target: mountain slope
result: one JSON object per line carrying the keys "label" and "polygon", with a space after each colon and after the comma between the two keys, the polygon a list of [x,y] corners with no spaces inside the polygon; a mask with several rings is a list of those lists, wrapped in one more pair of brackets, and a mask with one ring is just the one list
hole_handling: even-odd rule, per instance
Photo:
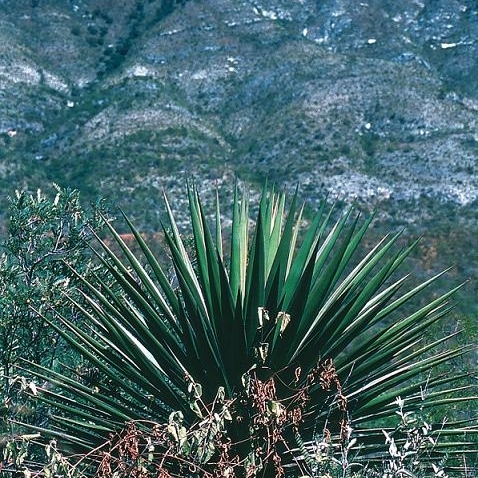
{"label": "mountain slope", "polygon": [[[170,1],[56,0],[28,1],[0,1],[0,183],[5,196],[15,188],[47,188],[53,182],[80,189],[86,201],[103,195],[121,204],[145,231],[159,229],[158,197],[164,189],[179,207],[184,198],[184,180],[193,177],[205,192],[206,202],[218,183],[228,191],[237,178],[255,190],[267,178],[292,188],[300,183],[302,192],[313,204],[328,195],[369,210],[378,206],[384,227],[408,224],[413,234],[431,228],[445,264],[462,264],[462,277],[477,277],[477,258],[463,260],[459,251],[463,244],[475,251],[476,209],[478,194],[478,90],[473,78],[477,70],[478,9],[473,1],[402,2],[337,0],[257,1],[208,0]],[[459,239],[455,231],[469,231]]]}

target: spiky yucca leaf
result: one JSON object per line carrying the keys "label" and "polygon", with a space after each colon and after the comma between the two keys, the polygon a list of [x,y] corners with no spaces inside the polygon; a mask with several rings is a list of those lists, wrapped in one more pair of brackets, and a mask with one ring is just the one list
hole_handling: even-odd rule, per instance
{"label": "spiky yucca leaf", "polygon": [[[253,228],[250,224],[248,199],[235,192],[232,209],[232,229],[223,232],[218,203],[213,232],[195,188],[188,188],[192,246],[187,246],[166,198],[167,221],[163,233],[176,280],[172,281],[135,226],[124,217],[143,255],[138,258],[109,223],[108,228],[116,247],[99,238],[100,250],[97,256],[116,281],[114,289],[100,282],[97,287],[83,279],[83,293],[89,308],[74,303],[84,316],[89,332],[69,322],[67,317],[44,318],[100,372],[104,386],[90,387],[72,377],[31,365],[35,375],[53,385],[42,392],[42,399],[56,411],[49,429],[43,431],[87,448],[95,446],[107,430],[114,431],[130,420],[150,419],[166,424],[172,412],[181,411],[185,424],[196,423],[198,410],[190,406],[191,384],[201,385],[203,404],[212,403],[222,389],[227,399],[234,400],[244,392],[245,377],[252,372],[264,383],[275,380],[278,403],[287,405],[296,391],[307,390],[299,430],[310,439],[327,428],[340,434],[340,421],[360,430],[374,454],[386,450],[380,431],[366,426],[373,418],[385,420],[395,415],[394,399],[401,395],[412,409],[423,409],[423,390],[427,390],[426,408],[461,402],[464,390],[453,382],[462,377],[429,374],[466,351],[466,347],[443,348],[449,336],[430,344],[423,339],[426,331],[449,312],[448,302],[455,289],[414,310],[409,303],[437,280],[440,275],[404,292],[407,277],[394,277],[416,243],[401,249],[397,244],[400,234],[387,236],[361,258],[356,257],[371,219],[363,222],[351,209],[334,221],[323,205],[310,222],[302,219],[303,209],[295,195],[286,209],[286,195],[264,191]],[[250,432],[251,422],[231,424],[230,434],[243,442]],[[465,438],[461,446],[451,447],[457,453],[470,446]],[[451,435],[460,435],[466,427],[451,428]],[[222,242],[228,234],[231,238],[229,253]]]}

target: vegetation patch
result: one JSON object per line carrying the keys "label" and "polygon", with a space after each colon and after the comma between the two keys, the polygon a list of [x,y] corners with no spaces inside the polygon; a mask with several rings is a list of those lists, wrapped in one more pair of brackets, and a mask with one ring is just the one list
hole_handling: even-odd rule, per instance
{"label": "vegetation patch", "polygon": [[[96,268],[88,276],[74,263],[65,268],[77,287],[66,290],[61,302],[44,307],[38,302],[25,309],[70,349],[78,361],[70,365],[58,358],[55,368],[28,360],[18,369],[23,377],[14,381],[36,410],[49,410],[40,420],[24,420],[23,429],[13,422],[15,432],[6,438],[8,472],[18,469],[51,476],[86,477],[220,476],[235,477],[329,476],[346,477],[462,476],[473,472],[477,449],[477,419],[465,406],[476,401],[475,386],[466,370],[449,373],[450,362],[463,359],[473,348],[456,342],[457,330],[428,339],[429,329],[447,320],[459,285],[416,304],[444,272],[407,288],[408,274],[399,274],[418,242],[400,246],[401,233],[389,234],[368,248],[362,247],[372,219],[361,220],[353,209],[335,213],[324,204],[305,221],[298,195],[289,198],[265,188],[252,221],[248,197],[234,191],[231,222],[222,220],[219,201],[210,215],[203,208],[196,188],[188,188],[189,227],[181,229],[166,199],[162,240],[167,254],[160,259],[127,217],[128,234],[120,233],[104,215],[103,234],[91,229]],[[32,459],[31,443],[43,443],[44,458]]]}

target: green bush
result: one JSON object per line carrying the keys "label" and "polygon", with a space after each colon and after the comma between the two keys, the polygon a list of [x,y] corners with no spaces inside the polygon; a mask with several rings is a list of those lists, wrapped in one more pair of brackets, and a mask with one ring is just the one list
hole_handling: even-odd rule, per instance
{"label": "green bush", "polygon": [[21,377],[26,363],[31,362],[52,369],[56,368],[58,360],[72,365],[78,357],[75,351],[61,339],[60,335],[44,321],[41,315],[51,308],[69,317],[72,322],[77,323],[80,315],[66,294],[79,295],[75,292],[78,282],[70,267],[85,277],[91,276],[97,267],[91,260],[92,256],[88,243],[92,236],[91,229],[100,227],[99,209],[88,212],[81,207],[78,192],[56,187],[55,196],[50,198],[39,191],[35,194],[20,192],[10,199],[9,218],[7,236],[1,245],[2,253],[0,259],[0,374],[3,415],[24,419],[28,416],[34,421],[32,403],[19,400],[18,392],[22,388],[28,388],[28,384]]}
{"label": "green bush", "polygon": [[[213,220],[206,214],[194,187],[188,191],[190,235],[186,241],[166,200],[167,219],[163,231],[171,266],[163,268],[137,229],[125,218],[141,254],[132,252],[118,232],[106,221],[112,239],[99,241],[98,257],[112,278],[111,285],[99,276],[93,280],[76,271],[88,308],[72,295],[70,305],[85,320],[87,332],[61,310],[40,310],[45,321],[84,358],[99,379],[92,382],[32,363],[30,372],[47,385],[35,396],[52,410],[48,426],[32,428],[47,438],[57,440],[61,450],[76,449],[82,456],[74,469],[87,475],[114,476],[282,476],[287,473],[321,477],[339,468],[342,477],[388,463],[393,445],[395,465],[409,437],[394,426],[398,404],[402,417],[425,416],[430,410],[449,408],[472,399],[472,388],[459,385],[466,373],[443,373],[444,365],[468,352],[468,346],[450,347],[447,342],[455,333],[428,343],[423,339],[430,326],[446,319],[452,296],[459,286],[417,308],[410,307],[416,297],[426,292],[441,274],[406,290],[407,276],[396,276],[416,243],[398,249],[399,233],[386,236],[366,254],[356,257],[372,218],[362,221],[352,208],[334,220],[324,204],[310,220],[302,220],[303,208],[295,195],[287,207],[285,194],[264,191],[254,223],[250,219],[248,198],[234,194],[229,244],[224,243],[225,230],[218,203]],[[445,421],[427,424],[430,443],[439,443],[420,456],[420,468],[437,477],[446,456],[452,464],[475,451],[476,421],[454,422],[451,416]],[[319,452],[321,443],[327,447],[327,460]]]}

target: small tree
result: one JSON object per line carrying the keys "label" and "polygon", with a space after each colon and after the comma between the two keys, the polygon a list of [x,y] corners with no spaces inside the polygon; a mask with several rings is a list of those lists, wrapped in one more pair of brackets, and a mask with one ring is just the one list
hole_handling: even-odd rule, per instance
{"label": "small tree", "polygon": [[73,293],[78,282],[70,271],[72,267],[88,278],[97,267],[92,262],[88,242],[91,237],[91,228],[99,228],[99,211],[103,209],[100,202],[92,211],[85,211],[81,205],[78,191],[63,189],[55,185],[56,194],[52,199],[38,190],[36,195],[18,191],[10,200],[9,222],[6,238],[1,246],[0,272],[0,378],[2,382],[3,410],[9,414],[20,408],[14,406],[13,394],[21,380],[15,380],[16,368],[25,360],[54,369],[57,359],[61,356],[63,362],[73,361],[74,352],[60,337],[58,333],[44,321],[36,311],[44,312],[53,308],[62,312],[74,322],[78,320],[78,312],[65,295],[66,290]]}

